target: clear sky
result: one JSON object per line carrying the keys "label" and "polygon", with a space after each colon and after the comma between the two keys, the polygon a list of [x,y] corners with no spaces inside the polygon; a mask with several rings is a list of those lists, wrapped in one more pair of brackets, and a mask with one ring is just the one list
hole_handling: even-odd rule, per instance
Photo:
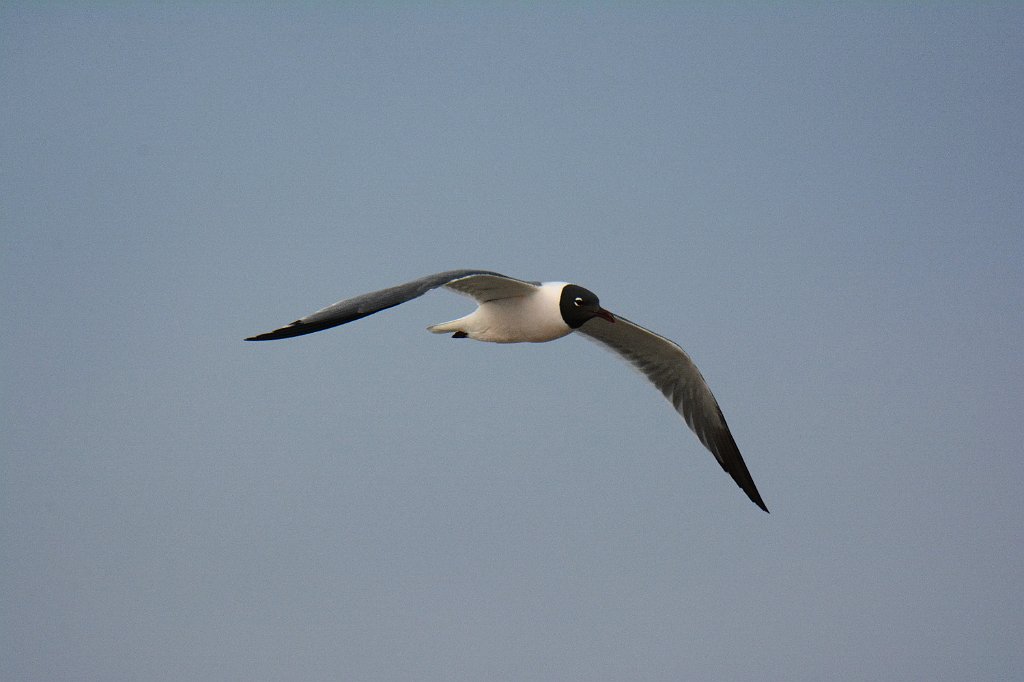
{"label": "clear sky", "polygon": [[[1024,7],[1018,3],[828,4],[461,4],[153,5],[6,3],[0,7],[0,280],[3,286],[0,361],[0,678],[7,680],[744,680],[1013,679],[1024,669],[1024,457]],[[655,390],[617,358],[580,338],[505,347],[429,335],[424,327],[468,313],[473,303],[444,291],[340,329],[283,342],[241,341],[347,296],[457,267],[488,268],[526,279],[574,281],[597,292],[605,306],[674,339],[690,352],[714,390],[771,514],[749,502]]]}

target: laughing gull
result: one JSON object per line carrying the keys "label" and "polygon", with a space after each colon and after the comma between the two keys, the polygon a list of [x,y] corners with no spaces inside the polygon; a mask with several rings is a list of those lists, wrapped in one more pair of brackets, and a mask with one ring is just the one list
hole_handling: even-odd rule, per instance
{"label": "laughing gull", "polygon": [[498,343],[541,342],[551,341],[577,331],[618,354],[646,376],[664,395],[722,467],[757,506],[768,511],[749,473],[718,404],[702,375],[686,352],[675,343],[601,307],[595,294],[580,286],[563,282],[530,282],[483,270],[459,269],[426,276],[403,284],[343,300],[273,331],[250,337],[246,341],[273,340],[303,335],[347,323],[411,300],[442,286],[475,299],[479,305],[474,312],[458,319],[428,327],[432,333],[451,333],[453,338],[467,338]]}

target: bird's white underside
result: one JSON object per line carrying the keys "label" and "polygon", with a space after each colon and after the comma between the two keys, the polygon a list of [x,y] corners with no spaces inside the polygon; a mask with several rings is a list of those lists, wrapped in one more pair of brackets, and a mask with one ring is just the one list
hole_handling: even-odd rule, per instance
{"label": "bird's white underside", "polygon": [[565,336],[572,331],[562,318],[559,305],[561,292],[566,282],[545,282],[531,294],[493,300],[481,303],[474,312],[458,319],[428,327],[432,333],[448,333],[463,332],[470,338],[481,341],[500,343],[531,342],[545,342]]}

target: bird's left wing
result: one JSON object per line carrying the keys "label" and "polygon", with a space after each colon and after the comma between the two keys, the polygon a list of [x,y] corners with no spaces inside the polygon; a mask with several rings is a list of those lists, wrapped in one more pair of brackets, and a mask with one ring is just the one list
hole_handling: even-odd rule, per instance
{"label": "bird's left wing", "polygon": [[767,508],[760,495],[745,464],[715,397],[698,369],[686,352],[674,342],[616,315],[614,323],[596,317],[583,324],[578,331],[620,355],[648,378],[665,396],[723,468],[756,505],[767,512]]}
{"label": "bird's left wing", "polygon": [[514,289],[524,295],[529,290],[536,289],[536,285],[486,270],[462,269],[442,272],[430,275],[392,287],[364,294],[338,302],[273,331],[253,336],[245,340],[254,341],[282,339],[311,333],[347,323],[417,298],[438,287],[446,285],[459,292],[471,295],[480,300],[492,300],[480,296],[503,297],[494,294],[501,291]]}
{"label": "bird's left wing", "polygon": [[456,292],[472,297],[479,303],[506,298],[525,296],[536,292],[540,286],[540,282],[528,282],[495,273],[479,273],[457,278],[448,282],[443,286]]}

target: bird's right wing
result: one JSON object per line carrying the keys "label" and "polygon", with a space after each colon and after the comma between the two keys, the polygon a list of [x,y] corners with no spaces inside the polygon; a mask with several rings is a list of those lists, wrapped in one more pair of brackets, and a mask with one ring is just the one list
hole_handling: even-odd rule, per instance
{"label": "bird's right wing", "polygon": [[699,439],[751,500],[763,510],[768,511],[745,464],[717,402],[701,373],[686,352],[679,345],[616,314],[614,323],[597,317],[584,323],[578,331],[620,355],[650,380],[669,401]]}
{"label": "bird's right wing", "polygon": [[524,295],[536,289],[538,285],[505,276],[491,271],[468,269],[461,269],[432,274],[400,285],[364,294],[338,302],[275,330],[247,338],[248,341],[274,340],[307,334],[347,323],[414,299],[440,286],[446,286],[458,292],[472,296],[481,302],[514,295]]}

